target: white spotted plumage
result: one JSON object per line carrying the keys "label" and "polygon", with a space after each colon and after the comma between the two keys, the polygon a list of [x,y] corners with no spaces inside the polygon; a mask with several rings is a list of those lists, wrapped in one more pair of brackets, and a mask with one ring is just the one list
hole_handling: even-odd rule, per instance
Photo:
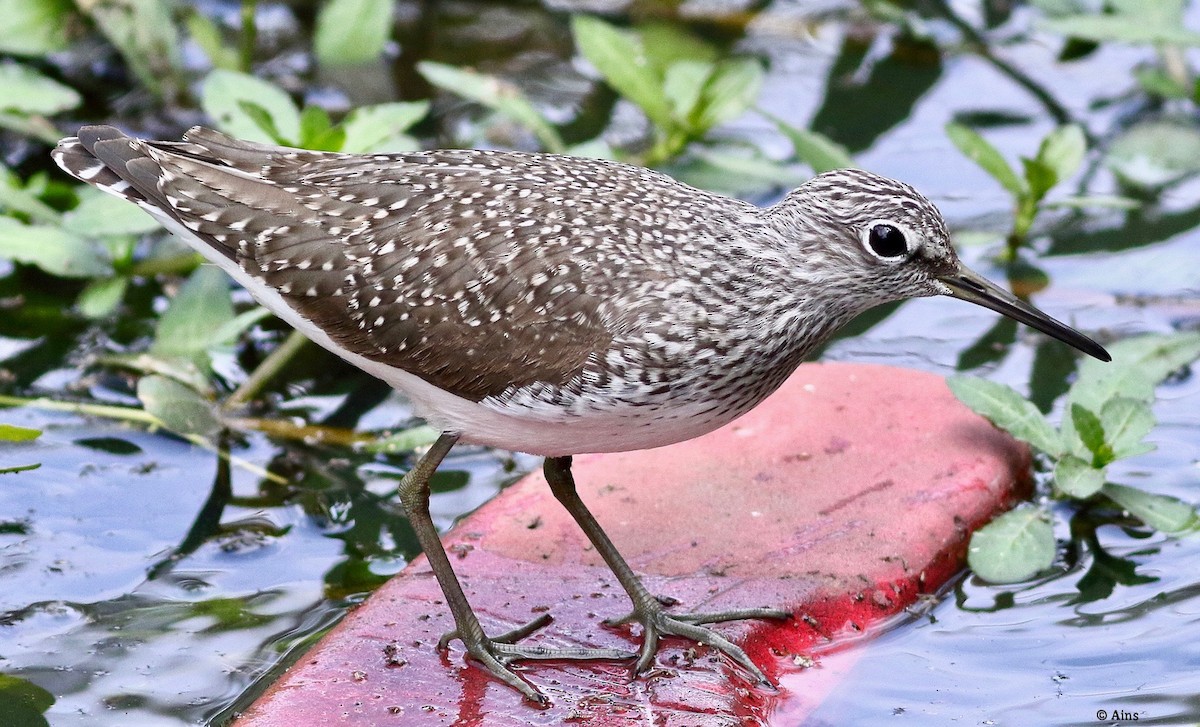
{"label": "white spotted plumage", "polygon": [[430,423],[479,443],[550,456],[654,447],[704,434],[750,409],[778,386],[805,356],[854,315],[880,302],[942,292],[925,276],[876,265],[859,242],[862,224],[884,217],[897,219],[921,238],[920,252],[931,270],[956,264],[940,216],[930,203],[906,185],[851,169],[819,176],[768,210],[695,189],[655,172],[612,162],[547,155],[454,150],[394,155],[325,154],[249,144],[198,128],[176,143],[133,140],[108,127],[89,127],[59,145],[54,157],[67,172],[140,205],[235,278],[270,309],[329,349],[407,393]]}

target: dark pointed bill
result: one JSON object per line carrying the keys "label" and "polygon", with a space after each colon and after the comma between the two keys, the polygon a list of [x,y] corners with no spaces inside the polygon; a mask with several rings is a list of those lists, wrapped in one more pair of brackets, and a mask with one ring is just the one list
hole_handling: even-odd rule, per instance
{"label": "dark pointed bill", "polygon": [[961,267],[957,272],[942,276],[938,279],[949,288],[951,296],[989,308],[1072,346],[1082,352],[1102,361],[1111,361],[1111,356],[1102,346],[1078,331],[1056,320],[970,270]]}

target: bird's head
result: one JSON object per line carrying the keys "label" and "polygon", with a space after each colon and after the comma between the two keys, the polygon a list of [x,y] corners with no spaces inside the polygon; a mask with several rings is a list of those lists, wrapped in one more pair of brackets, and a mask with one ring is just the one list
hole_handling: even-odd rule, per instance
{"label": "bird's head", "polygon": [[941,214],[931,202],[907,184],[861,170],[845,169],[820,174],[794,191],[772,211],[785,219],[790,235],[801,238],[802,255],[820,260],[824,279],[875,304],[923,296],[946,295],[984,306],[1032,327],[1103,361],[1111,360],[1109,354],[1095,341],[1044,313],[962,265],[956,254]]}

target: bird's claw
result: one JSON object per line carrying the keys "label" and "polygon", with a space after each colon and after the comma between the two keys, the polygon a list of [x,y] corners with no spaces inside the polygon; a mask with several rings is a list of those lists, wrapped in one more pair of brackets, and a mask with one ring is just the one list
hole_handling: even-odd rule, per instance
{"label": "bird's claw", "polygon": [[456,629],[447,632],[439,639],[438,648],[444,651],[452,640],[458,639],[463,642],[470,657],[480,664],[499,680],[515,689],[532,702],[541,705],[548,704],[548,698],[531,685],[518,677],[509,666],[515,661],[530,660],[623,660],[635,658],[635,653],[614,649],[557,647],[515,644],[553,621],[549,614],[543,614],[528,623],[493,637],[480,634],[473,637],[465,637]]}
{"label": "bird's claw", "polygon": [[621,618],[608,620],[606,624],[613,625],[636,622],[643,626],[642,643],[634,669],[635,673],[640,674],[648,670],[653,663],[661,635],[670,635],[682,637],[716,649],[725,654],[751,674],[759,684],[774,688],[774,684],[753,662],[743,649],[704,624],[746,619],[774,619],[783,620],[791,618],[791,613],[780,609],[760,608],[743,609],[718,612],[671,614],[665,611],[663,606],[673,604],[675,599],[656,598],[636,607],[633,612]]}
{"label": "bird's claw", "polygon": [[[483,637],[483,639],[502,644],[511,644],[545,627],[553,621],[553,617],[547,613],[543,613],[542,615],[520,626],[493,637]],[[468,639],[463,637],[457,628],[444,633],[440,638],[437,645],[439,650],[444,650],[448,648],[449,643],[455,639],[460,639],[469,647]]]}

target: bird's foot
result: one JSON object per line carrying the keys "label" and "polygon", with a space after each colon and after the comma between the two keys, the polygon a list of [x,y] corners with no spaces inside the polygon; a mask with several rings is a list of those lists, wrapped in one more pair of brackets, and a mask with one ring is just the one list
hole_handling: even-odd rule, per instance
{"label": "bird's foot", "polygon": [[618,649],[551,647],[531,645],[521,645],[515,643],[549,624],[554,619],[548,614],[544,614],[530,622],[497,636],[489,637],[481,633],[471,636],[465,636],[457,629],[447,632],[439,639],[438,648],[444,651],[452,640],[458,639],[463,642],[470,656],[499,680],[515,689],[532,702],[544,705],[549,701],[541,692],[517,676],[509,667],[512,662],[524,660],[623,660],[635,658],[636,654]]}
{"label": "bird's foot", "polygon": [[790,612],[778,609],[754,608],[702,613],[669,614],[664,608],[675,603],[674,599],[650,596],[641,603],[636,603],[633,612],[619,618],[606,620],[604,624],[612,626],[636,622],[643,626],[642,644],[634,669],[637,674],[645,672],[653,664],[660,637],[664,635],[680,636],[721,651],[750,673],[759,684],[774,688],[774,684],[750,659],[743,649],[704,624],[747,619],[762,619],[785,620],[793,617]]}

